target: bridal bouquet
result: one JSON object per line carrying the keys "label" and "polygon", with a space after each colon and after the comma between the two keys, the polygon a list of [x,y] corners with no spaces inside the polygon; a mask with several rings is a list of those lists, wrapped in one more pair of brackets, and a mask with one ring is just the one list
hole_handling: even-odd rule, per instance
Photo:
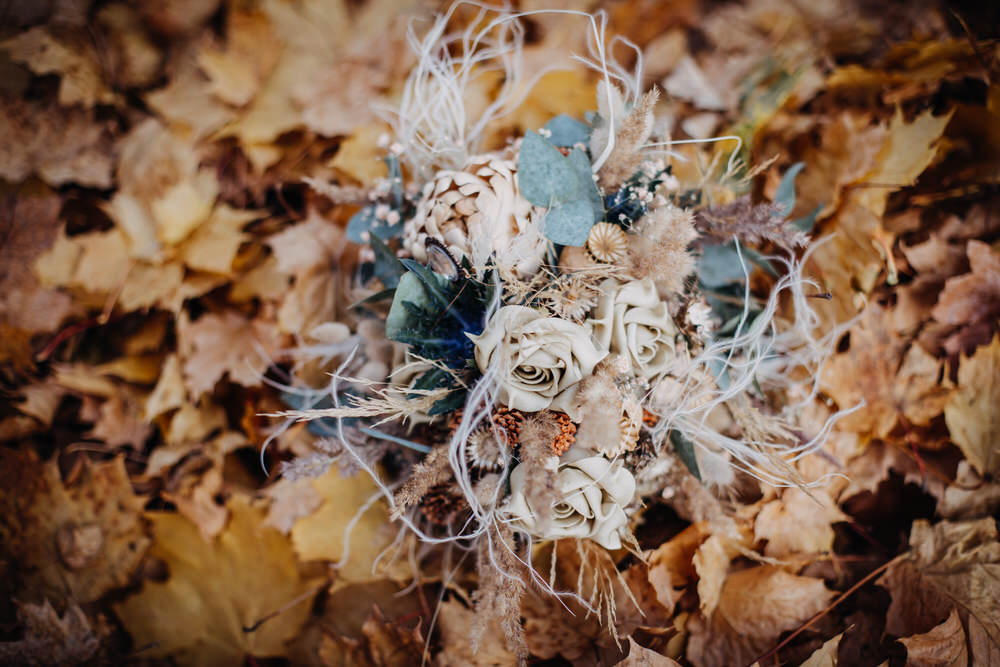
{"label": "bridal bouquet", "polygon": [[[376,185],[347,227],[348,238],[361,246],[354,285],[361,296],[353,306],[356,324],[331,323],[314,332],[313,355],[332,361],[330,385],[294,403],[283,416],[310,422],[328,460],[364,469],[376,479],[396,519],[423,542],[477,553],[481,587],[474,598],[482,610],[512,604],[487,573],[498,570],[507,588],[547,584],[531,565],[533,548],[563,538],[588,541],[591,549],[640,551],[631,531],[648,497],[662,494],[677,467],[709,484],[725,484],[744,473],[774,484],[801,484],[791,463],[821,445],[824,433],[804,434],[796,427],[794,397],[812,398],[815,372],[830,342],[812,335],[817,325],[796,254],[807,242],[802,223],[786,220],[795,172],[786,175],[772,204],[711,206],[702,184],[684,184],[674,175],[672,143],[656,126],[657,90],[642,92],[603,52],[603,31],[595,28],[593,65],[601,76],[595,111],[583,119],[560,115],[493,150],[481,150],[483,127],[516,104],[522,35],[516,16],[502,12],[491,21],[487,15],[458,37],[446,31],[451,14],[441,17],[423,39],[412,38],[420,59],[405,88],[395,124],[396,137],[385,143],[388,177]],[[500,62],[506,77],[495,103],[476,124],[454,109],[462,105],[461,90],[488,59]],[[770,292],[752,294],[747,275],[755,268],[768,277]],[[746,241],[775,253],[768,256],[747,248]]]}

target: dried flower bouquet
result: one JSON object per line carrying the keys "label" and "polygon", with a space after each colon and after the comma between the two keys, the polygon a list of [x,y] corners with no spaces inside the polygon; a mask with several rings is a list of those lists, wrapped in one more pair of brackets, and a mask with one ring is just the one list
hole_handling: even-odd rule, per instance
{"label": "dried flower bouquet", "polygon": [[[561,115],[498,150],[479,152],[486,126],[519,103],[523,33],[516,14],[484,9],[464,32],[449,33],[455,6],[421,38],[410,36],[419,59],[405,90],[385,159],[390,171],[347,227],[348,237],[363,246],[355,284],[364,293],[355,330],[331,322],[308,354],[334,361],[331,384],[321,390],[289,394],[293,409],[282,416],[311,422],[326,448],[315,457],[286,464],[286,474],[300,474],[319,462],[362,467],[376,479],[397,520],[424,543],[471,550],[477,555],[481,586],[475,597],[481,613],[506,618],[507,635],[518,642],[516,600],[531,583],[562,596],[531,564],[533,544],[564,538],[587,539],[604,550],[639,549],[631,532],[645,497],[661,494],[671,468],[680,465],[708,484],[726,484],[744,472],[773,484],[804,484],[790,463],[821,446],[826,432],[803,434],[796,423],[797,408],[815,397],[816,371],[837,331],[820,338],[806,291],[818,291],[801,275],[802,223],[784,217],[794,193],[794,171],[785,176],[774,205],[709,207],[704,184],[682,184],[673,174],[669,137],[655,137],[657,92],[637,90],[641,76],[614,65],[605,52],[602,16],[585,15],[593,31],[590,63],[601,76],[595,113],[585,120]],[[475,123],[465,117],[461,91],[486,62],[497,64],[506,76],[495,101]],[[770,274],[770,294],[752,295],[747,275],[755,266]],[[744,247],[743,240],[765,245],[777,254],[766,257]],[[722,179],[739,170],[732,155]]]}

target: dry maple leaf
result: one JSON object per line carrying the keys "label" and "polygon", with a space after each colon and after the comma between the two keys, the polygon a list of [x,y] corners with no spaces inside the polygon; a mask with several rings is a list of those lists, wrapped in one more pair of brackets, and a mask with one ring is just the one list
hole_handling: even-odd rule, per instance
{"label": "dry maple leaf", "polygon": [[502,632],[496,623],[484,634],[477,651],[473,654],[469,641],[469,629],[475,624],[475,612],[465,607],[458,600],[450,600],[441,604],[438,611],[438,627],[443,647],[437,657],[437,663],[443,667],[504,667],[518,665],[518,659],[508,648]]}
{"label": "dry maple leaf", "polygon": [[797,576],[773,566],[757,566],[728,575],[718,606],[709,619],[697,613],[689,622],[690,637],[686,657],[697,667],[725,666],[737,664],[748,664],[761,653],[773,645],[782,632],[793,629],[826,606],[832,595],[820,579]]}
{"label": "dry maple leaf", "polygon": [[764,555],[785,559],[793,554],[806,554],[832,551],[835,534],[832,524],[848,520],[846,516],[823,489],[816,489],[807,494],[803,490],[794,487],[783,490],[780,498],[766,503],[757,515],[754,525],[755,540],[767,540]]}
{"label": "dry maple leaf", "polygon": [[27,667],[53,665],[86,664],[98,653],[101,638],[85,614],[76,603],[69,604],[61,618],[56,612],[47,598],[42,604],[18,603],[18,618],[24,630],[24,638],[14,642],[0,643],[0,663]]}
{"label": "dry maple leaf", "polygon": [[227,374],[231,381],[246,386],[260,386],[263,369],[269,361],[269,355],[277,350],[280,340],[276,327],[271,323],[261,320],[251,320],[229,309],[221,314],[207,313],[191,324],[184,317],[178,321],[178,339],[183,361],[182,367],[185,385],[190,395],[196,397],[211,390],[220,379]]}
{"label": "dry maple leaf", "polygon": [[680,667],[681,664],[670,658],[638,644],[630,637],[628,641],[629,652],[627,657],[616,664],[615,667]]}
{"label": "dry maple leaf", "polygon": [[291,540],[297,554],[302,561],[321,560],[332,561],[338,568],[338,582],[357,582],[388,578],[404,581],[412,575],[408,564],[391,552],[382,561],[379,574],[372,573],[376,561],[393,541],[398,527],[389,521],[379,490],[367,474],[359,474],[352,477],[342,477],[334,464],[321,478],[312,481],[312,487],[323,497],[323,503],[317,511],[298,520],[291,531]]}
{"label": "dry maple leaf", "polygon": [[206,541],[195,524],[180,515],[163,512],[148,513],[156,540],[150,554],[164,561],[170,573],[165,582],[146,581],[142,590],[114,607],[136,646],[148,647],[143,653],[150,657],[172,656],[181,665],[229,665],[243,661],[244,656],[279,657],[286,654],[286,642],[299,632],[309,613],[314,583],[302,579],[290,544],[278,531],[261,525],[263,513],[251,507],[247,497],[236,495],[229,500],[230,522],[216,540]]}
{"label": "dry maple leaf", "polygon": [[655,591],[657,601],[672,615],[675,606],[689,584],[696,576],[693,560],[699,546],[709,534],[707,523],[697,523],[688,527],[670,540],[664,543],[647,555],[648,571],[648,580]]}
{"label": "dry maple leaf", "polygon": [[894,562],[877,583],[891,592],[892,600],[887,615],[886,631],[898,637],[902,637],[931,632],[934,627],[945,621],[953,610],[957,610],[967,636],[972,664],[994,664],[1000,657],[1000,609],[996,604],[1000,591],[1000,544],[996,525],[992,517],[975,521],[961,522],[942,521],[932,527],[925,519],[913,522],[910,538],[911,551],[909,555]]}
{"label": "dry maple leaf", "polygon": [[970,239],[966,249],[971,269],[969,273],[948,279],[931,313],[932,317],[939,322],[959,328],[945,343],[945,347],[950,353],[957,354],[960,350],[968,352],[977,345],[984,344],[996,329],[1000,311],[1000,252],[996,252],[986,243]]}
{"label": "dry maple leaf", "polygon": [[67,109],[50,104],[0,98],[0,111],[7,121],[0,127],[0,176],[11,182],[21,181],[35,173],[52,186],[74,183],[84,186],[105,189],[112,186],[112,171],[114,164],[114,153],[109,122],[96,120],[93,113],[76,107]]}
{"label": "dry maple leaf", "polygon": [[840,422],[841,428],[878,438],[886,438],[902,415],[915,425],[926,425],[945,408],[950,393],[938,385],[941,362],[930,356],[917,343],[909,347],[892,329],[891,310],[872,302],[850,332],[849,349],[832,357],[823,370],[821,382],[824,391],[833,398],[841,409],[852,408],[864,400],[864,406]]}
{"label": "dry maple leaf", "polygon": [[994,337],[992,342],[977,349],[971,357],[964,357],[960,360],[958,374],[958,388],[944,409],[946,421],[953,441],[958,445],[970,463],[979,473],[995,475],[1000,471],[1000,373],[1000,335]]}
{"label": "dry maple leaf", "polygon": [[62,223],[58,216],[62,202],[60,197],[46,187],[22,186],[15,190],[6,187],[0,190],[0,298],[0,361],[13,360],[17,367],[26,367],[31,365],[30,337],[33,333],[54,331],[75,308],[68,295],[43,287],[31,270],[31,264],[50,247]]}
{"label": "dry maple leaf", "polygon": [[840,643],[843,638],[844,633],[840,633],[824,643],[822,647],[813,652],[808,659],[798,667],[837,667],[838,661],[838,651]]}
{"label": "dry maple leaf", "polygon": [[32,601],[47,597],[54,600],[71,599],[81,604],[94,601],[112,589],[126,585],[149,543],[141,513],[144,500],[134,494],[121,456],[104,463],[85,463],[77,481],[69,486],[63,482],[57,464],[53,461],[42,463],[31,450],[5,450],[0,470],[0,550],[16,575],[18,599]]}

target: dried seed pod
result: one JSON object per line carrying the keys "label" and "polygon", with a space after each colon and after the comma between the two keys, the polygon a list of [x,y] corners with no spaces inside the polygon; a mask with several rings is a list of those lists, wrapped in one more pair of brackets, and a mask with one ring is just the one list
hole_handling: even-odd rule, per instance
{"label": "dried seed pod", "polygon": [[586,243],[586,247],[591,257],[598,262],[610,264],[616,264],[624,259],[628,250],[628,240],[623,229],[614,223],[600,222],[592,226]]}

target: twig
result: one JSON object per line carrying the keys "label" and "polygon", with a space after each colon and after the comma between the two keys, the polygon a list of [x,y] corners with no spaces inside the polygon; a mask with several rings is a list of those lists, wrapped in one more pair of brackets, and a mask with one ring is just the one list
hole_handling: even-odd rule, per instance
{"label": "twig", "polygon": [[777,645],[748,664],[761,663],[775,655],[801,633],[808,629],[819,620],[826,615],[851,595],[887,569],[891,565],[908,554],[907,552],[897,556],[874,570],[842,594],[832,603],[801,625],[790,635]]}

